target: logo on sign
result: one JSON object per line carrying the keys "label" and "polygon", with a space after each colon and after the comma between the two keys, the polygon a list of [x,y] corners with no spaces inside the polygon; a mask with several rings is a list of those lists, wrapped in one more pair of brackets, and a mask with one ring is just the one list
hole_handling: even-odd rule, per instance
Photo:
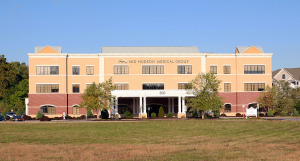
{"label": "logo on sign", "polygon": [[122,63],[128,63],[123,59],[119,59],[119,61],[117,62]]}
{"label": "logo on sign", "polygon": [[164,91],[160,91],[159,94],[161,95],[165,95],[167,93]]}

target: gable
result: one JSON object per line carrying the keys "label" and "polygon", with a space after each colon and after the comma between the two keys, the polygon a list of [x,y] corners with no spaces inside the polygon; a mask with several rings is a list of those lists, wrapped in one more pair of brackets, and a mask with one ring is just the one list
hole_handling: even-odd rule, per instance
{"label": "gable", "polygon": [[58,52],[54,50],[54,49],[49,46],[46,46],[46,47],[39,51],[38,53],[58,53]]}
{"label": "gable", "polygon": [[242,53],[263,53],[255,47],[253,46],[250,47],[245,51]]}

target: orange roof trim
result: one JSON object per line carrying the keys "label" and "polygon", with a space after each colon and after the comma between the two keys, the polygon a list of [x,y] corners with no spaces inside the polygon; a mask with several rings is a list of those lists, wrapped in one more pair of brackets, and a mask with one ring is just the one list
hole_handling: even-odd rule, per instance
{"label": "orange roof trim", "polygon": [[59,53],[56,51],[52,48],[50,46],[46,46],[46,47],[38,52],[39,53]]}
{"label": "orange roof trim", "polygon": [[244,53],[263,53],[255,47],[253,46],[250,47],[250,48],[243,52]]}

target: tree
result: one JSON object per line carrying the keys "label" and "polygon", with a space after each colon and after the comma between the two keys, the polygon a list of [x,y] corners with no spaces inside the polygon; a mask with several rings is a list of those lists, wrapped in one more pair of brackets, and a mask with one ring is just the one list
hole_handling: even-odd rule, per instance
{"label": "tree", "polygon": [[10,63],[6,62],[6,59],[3,54],[2,56],[1,54],[0,59],[0,92],[0,101],[5,96],[10,87],[14,85],[16,81],[17,76],[16,75],[17,73],[14,69],[13,71],[13,67]]}
{"label": "tree", "polygon": [[267,112],[271,107],[272,109],[276,107],[276,92],[275,88],[268,86],[267,86],[264,91],[264,93],[263,91],[257,99],[258,104],[259,102],[260,108],[265,108]]}
{"label": "tree", "polygon": [[158,117],[163,118],[164,116],[164,110],[162,106],[159,108],[159,112]]}
{"label": "tree", "polygon": [[[83,100],[80,105],[80,107],[85,108],[87,109],[85,110],[97,110],[97,111],[101,110],[101,111],[110,109],[111,100],[114,99],[112,95],[111,96],[111,91],[115,89],[114,88],[112,81],[112,78],[110,78],[110,79],[102,83],[97,84],[95,83],[94,83],[85,90],[82,96]],[[97,118],[98,120],[100,115],[100,114],[98,111]]]}
{"label": "tree", "polygon": [[[257,100],[260,105],[260,107],[269,109],[272,108],[272,111],[275,113],[280,113],[283,111],[287,113],[292,114],[294,111],[295,101],[297,101],[298,96],[296,95],[297,91],[294,92],[296,94],[293,94],[293,89],[290,87],[290,83],[286,81],[276,81],[273,86],[272,88],[267,86],[267,87],[260,95]],[[294,100],[293,98],[294,96]]]}
{"label": "tree", "polygon": [[206,111],[213,110],[218,110],[222,108],[223,102],[221,101],[223,97],[219,97],[219,86],[221,82],[221,81],[217,79],[215,75],[213,73],[209,73],[205,74],[201,73],[203,74],[198,74],[195,79],[192,80],[189,86],[186,90],[188,91],[186,92],[194,95],[194,97],[186,98],[187,104],[188,107],[192,107],[189,109],[192,111],[198,110],[202,112],[202,119],[204,119],[204,115]]}

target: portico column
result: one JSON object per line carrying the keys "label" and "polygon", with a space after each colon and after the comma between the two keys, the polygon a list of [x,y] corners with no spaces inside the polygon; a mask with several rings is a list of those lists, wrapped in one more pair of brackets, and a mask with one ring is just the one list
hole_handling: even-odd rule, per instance
{"label": "portico column", "polygon": [[142,113],[142,97],[140,97],[139,104],[139,113]]}
{"label": "portico column", "polygon": [[172,98],[172,113],[174,113],[174,98]]}
{"label": "portico column", "polygon": [[168,113],[171,113],[171,107],[170,102],[171,102],[169,97],[168,99]]}
{"label": "portico column", "polygon": [[115,108],[115,114],[118,114],[118,97],[116,97]]}
{"label": "portico column", "polygon": [[182,113],[181,110],[181,97],[179,95],[178,100],[178,113]]}
{"label": "portico column", "polygon": [[110,101],[111,109],[109,111],[110,116],[112,113],[113,115],[114,107],[114,100],[115,99],[111,98],[111,103]]}
{"label": "portico column", "polygon": [[185,97],[182,97],[182,113],[186,113],[185,99]]}
{"label": "portico column", "polygon": [[145,115],[146,111],[146,96],[144,97],[143,108],[143,112]]}
{"label": "portico column", "polygon": [[135,98],[131,98],[133,99],[132,102],[132,113],[135,114]]}

